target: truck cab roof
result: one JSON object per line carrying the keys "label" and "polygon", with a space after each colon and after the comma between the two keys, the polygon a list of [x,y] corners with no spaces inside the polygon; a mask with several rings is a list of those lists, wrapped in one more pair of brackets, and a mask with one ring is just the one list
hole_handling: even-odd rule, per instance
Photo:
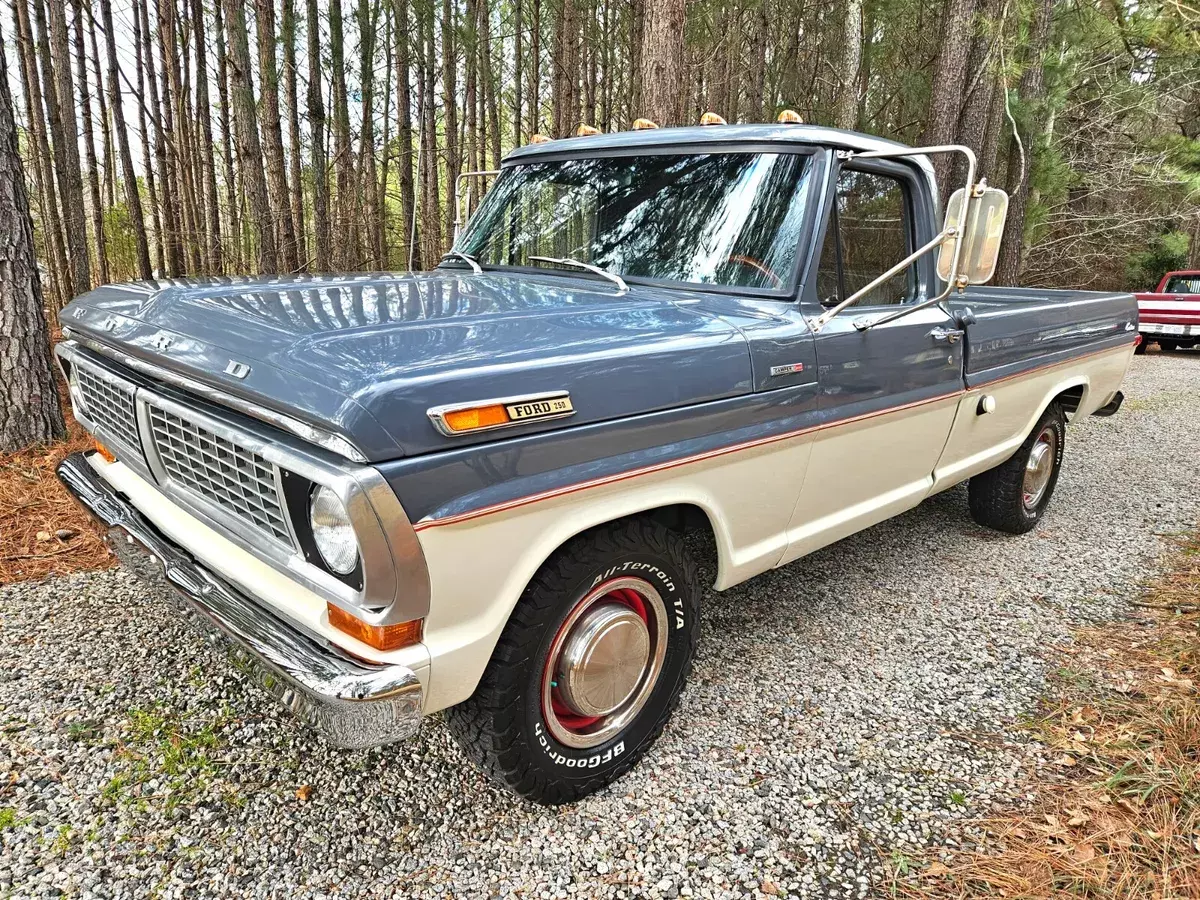
{"label": "truck cab roof", "polygon": [[[501,164],[510,165],[566,156],[581,156],[644,150],[653,151],[669,148],[704,148],[744,144],[760,150],[766,145],[805,145],[864,152],[904,148],[905,144],[856,132],[814,125],[768,123],[658,128],[565,138],[522,146],[509,153]],[[934,170],[927,157],[919,156],[912,159],[931,178]]]}

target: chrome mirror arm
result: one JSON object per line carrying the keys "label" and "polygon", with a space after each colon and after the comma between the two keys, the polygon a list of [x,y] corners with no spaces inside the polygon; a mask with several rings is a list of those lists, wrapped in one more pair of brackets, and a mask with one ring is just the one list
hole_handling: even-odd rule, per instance
{"label": "chrome mirror arm", "polygon": [[[960,290],[966,285],[959,283],[959,269],[963,245],[960,228],[944,228],[933,239],[853,294],[810,322],[811,330],[816,334],[836,315],[906,268],[921,257],[937,248],[948,238],[956,238],[950,276],[945,288],[937,296],[911,306],[906,306],[872,320],[861,318],[854,322],[854,327],[860,331],[901,318],[913,312],[942,302],[956,289]],[[936,154],[961,153],[967,158],[968,165],[966,189],[963,194],[959,211],[959,223],[965,223],[968,203],[977,191],[976,179],[977,161],[974,151],[969,147],[962,145],[938,145],[936,146],[860,152],[839,150],[838,157],[842,160],[903,158]]]}

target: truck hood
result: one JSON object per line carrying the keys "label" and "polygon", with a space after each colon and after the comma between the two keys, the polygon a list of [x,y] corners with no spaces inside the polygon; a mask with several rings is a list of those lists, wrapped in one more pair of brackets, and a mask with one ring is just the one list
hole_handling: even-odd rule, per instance
{"label": "truck hood", "polygon": [[79,297],[64,310],[61,321],[70,331],[179,374],[346,437],[372,462],[497,439],[497,433],[447,437],[436,431],[426,412],[434,406],[567,390],[576,412],[573,417],[516,426],[498,434],[504,438],[739,395],[753,390],[748,346],[736,328],[674,292],[636,287],[624,295],[592,279],[556,274],[459,273],[442,270],[427,274],[385,274],[307,277],[191,279],[104,286]]}

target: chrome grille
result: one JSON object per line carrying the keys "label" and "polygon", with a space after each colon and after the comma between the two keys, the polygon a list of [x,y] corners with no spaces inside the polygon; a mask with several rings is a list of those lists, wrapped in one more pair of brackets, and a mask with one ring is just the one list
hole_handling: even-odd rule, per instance
{"label": "chrome grille", "polygon": [[275,467],[262,456],[177,415],[150,403],[148,411],[154,448],[163,469],[172,481],[245,522],[256,526],[283,543],[292,544],[282,502],[277,488]]}
{"label": "chrome grille", "polygon": [[74,370],[76,384],[82,396],[85,414],[90,421],[130,448],[140,450],[134,398],[135,387],[131,384],[117,383],[101,376],[89,367],[76,363]]}

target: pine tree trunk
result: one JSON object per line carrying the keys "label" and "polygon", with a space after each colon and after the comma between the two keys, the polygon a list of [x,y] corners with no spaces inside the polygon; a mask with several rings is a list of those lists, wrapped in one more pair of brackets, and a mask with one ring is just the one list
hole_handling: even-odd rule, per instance
{"label": "pine tree trunk", "polygon": [[89,8],[87,14],[94,77],[101,124],[102,146],[104,155],[103,162],[103,176],[102,180],[105,191],[105,207],[110,208],[116,205],[115,192],[117,162],[115,158],[111,121],[104,86],[105,82],[101,72],[101,61],[96,33],[95,18]]}
{"label": "pine tree trunk", "polygon": [[104,225],[104,216],[94,136],[91,97],[89,86],[86,47],[83,29],[83,9],[81,0],[72,0],[74,11],[74,34],[77,75],[79,82],[79,105],[81,113],[85,152],[86,178],[88,184],[93,237],[96,256],[96,271],[101,285],[110,281]]}
{"label": "pine tree trunk", "polygon": [[452,239],[457,210],[457,181],[461,166],[457,111],[458,104],[456,82],[458,48],[455,38],[455,3],[450,0],[443,0],[441,24],[442,34],[442,97],[445,128],[446,200],[444,211],[444,233],[448,242]]}
{"label": "pine tree trunk", "polygon": [[299,118],[297,77],[295,0],[282,0],[281,37],[284,57],[283,66],[284,89],[288,110],[289,164],[289,185],[291,189],[290,205],[299,263],[302,270],[308,268],[308,251],[304,209],[304,194],[302,173],[301,136]]}
{"label": "pine tree trunk", "polygon": [[228,66],[223,15],[221,4],[220,0],[213,4],[214,26],[213,30],[217,53],[218,111],[224,174],[223,181],[230,236],[229,246],[231,253],[230,268],[234,271],[241,271],[243,258],[242,249],[243,234],[238,177],[235,170],[228,84]]}
{"label": "pine tree trunk", "polygon": [[421,206],[422,222],[422,261],[425,267],[433,267],[443,254],[443,241],[441,221],[439,217],[440,201],[437,136],[437,126],[435,114],[437,69],[435,35],[435,15],[431,3],[427,3],[423,20],[422,64],[420,73],[422,86],[418,101],[422,124],[421,134],[422,194]]}
{"label": "pine tree trunk", "polygon": [[153,125],[155,166],[160,203],[155,205],[159,210],[156,221],[163,259],[160,264],[163,274],[176,278],[183,273],[178,241],[176,215],[176,195],[170,174],[168,151],[168,132],[164,118],[165,107],[159,102],[158,84],[154,61],[149,10],[146,0],[139,0],[141,13],[141,48],[146,77],[145,82],[149,97],[149,116]]}
{"label": "pine tree trunk", "polygon": [[69,298],[71,291],[63,230],[58,205],[58,195],[47,135],[41,82],[34,50],[35,44],[26,0],[14,0],[13,7],[17,38],[16,43],[20,64],[27,117],[33,140],[34,167],[35,179],[40,199],[44,240],[49,250],[54,295],[50,309],[59,310]]}
{"label": "pine tree trunk", "polygon": [[279,265],[284,272],[295,273],[299,268],[299,263],[286,172],[278,94],[278,75],[275,46],[277,40],[275,23],[274,0],[256,0],[256,23],[259,70],[258,77],[260,90],[259,107],[262,123],[262,145],[264,150],[272,218],[274,224]]}
{"label": "pine tree trunk", "polygon": [[523,49],[523,30],[525,26],[523,15],[522,0],[513,0],[514,40],[513,104],[513,147],[521,146],[523,137],[522,133],[523,95],[522,91]]}
{"label": "pine tree trunk", "polygon": [[333,151],[337,193],[335,199],[335,227],[333,247],[333,262],[335,267],[343,271],[355,268],[360,255],[360,244],[357,230],[358,212],[355,208],[355,183],[348,108],[345,68],[341,0],[333,0],[329,4],[330,37],[329,42],[332,70],[332,101],[334,144]]}
{"label": "pine tree trunk", "polygon": [[[65,436],[65,428],[49,357],[49,336],[44,311],[24,172],[19,153],[15,114],[6,76],[0,79],[0,335],[4,336],[0,343],[0,452],[8,452],[39,444],[44,444]],[[8,73],[8,64],[0,35],[0,73]]]}
{"label": "pine tree trunk", "polygon": [[400,193],[402,227],[406,262],[411,260],[413,265],[419,266],[420,262],[412,238],[415,221],[413,170],[414,161],[413,146],[410,71],[411,64],[410,43],[410,32],[411,26],[409,0],[394,0],[396,24],[395,30],[397,133],[399,161],[398,177]]}
{"label": "pine tree trunk", "polygon": [[207,233],[207,252],[206,264],[213,275],[224,271],[224,259],[219,208],[220,201],[216,181],[216,147],[213,136],[207,65],[207,38],[204,22],[202,0],[191,0],[191,15],[196,57],[196,93],[197,125],[199,132],[199,154],[204,188],[203,192],[204,220]]}
{"label": "pine tree trunk", "polygon": [[257,243],[257,271],[265,273],[276,273],[279,267],[274,226],[266,180],[262,166],[263,154],[259,136],[254,99],[250,82],[251,65],[244,8],[240,0],[223,0],[228,54],[227,62],[230,76],[234,123],[237,140],[239,165],[248,199]]}
{"label": "pine tree trunk", "polygon": [[165,263],[162,221],[150,140],[145,86],[146,78],[145,66],[143,57],[142,18],[140,5],[135,2],[132,6],[133,30],[133,40],[135,52],[135,98],[137,102],[139,131],[141,139],[142,162],[147,191],[147,198],[153,224],[154,248],[154,259],[160,274],[165,272]]}
{"label": "pine tree trunk", "polygon": [[1044,57],[1049,45],[1052,26],[1055,0],[1037,0],[1033,15],[1024,67],[1019,88],[1021,103],[1031,111],[1029,132],[1025,140],[1023,170],[1021,156],[1014,145],[1009,153],[1009,168],[1007,184],[1010,195],[1010,203],[994,283],[1009,286],[1018,286],[1024,257],[1024,230],[1030,191],[1029,167],[1033,160],[1034,138],[1041,130],[1040,106],[1045,94]]}
{"label": "pine tree trunk", "polygon": [[851,130],[856,129],[859,109],[859,80],[862,58],[863,36],[863,0],[847,0],[844,26],[841,65],[838,73],[839,83],[834,120],[836,127]]}
{"label": "pine tree trunk", "polygon": [[148,280],[153,277],[142,206],[125,122],[111,4],[111,0],[99,0],[102,25],[105,36],[107,59],[108,89],[121,165],[126,205],[134,237],[139,277]]}
{"label": "pine tree trunk", "polygon": [[370,0],[359,0],[358,23],[360,38],[360,83],[363,109],[360,132],[360,148],[356,206],[363,225],[362,232],[365,237],[367,268],[382,269],[382,247],[379,212],[376,208],[376,182],[377,176],[374,128],[374,61],[378,7]]}
{"label": "pine tree trunk", "polygon": [[[956,137],[966,81],[967,66],[971,45],[971,28],[976,0],[950,0],[944,12],[940,42],[941,46],[933,77],[928,117],[922,140],[924,145],[939,145],[952,143]],[[944,204],[948,194],[948,186],[955,161],[947,154],[940,154],[931,157],[937,179],[939,196]]]}
{"label": "pine tree trunk", "polygon": [[685,0],[647,0],[644,31],[641,44],[640,80],[643,97],[643,114],[661,126],[678,124],[681,119],[684,78],[684,22]]}
{"label": "pine tree trunk", "polygon": [[313,187],[314,249],[314,264],[318,273],[331,271],[331,237],[328,163],[325,150],[325,137],[326,119],[321,86],[321,48],[318,6],[317,0],[307,0],[306,12],[307,26],[307,49],[309,73],[306,103],[310,129],[311,145],[311,163]]}
{"label": "pine tree trunk", "polygon": [[[478,0],[481,20],[481,42],[482,62],[481,75],[484,87],[482,98],[486,110],[488,136],[491,152],[490,169],[499,169],[501,155],[501,137],[499,112],[497,98],[497,76],[493,69],[494,59],[492,48],[491,15],[488,0]],[[477,184],[476,197],[480,193]],[[483,154],[481,149],[481,164]]]}
{"label": "pine tree trunk", "polygon": [[38,43],[54,158],[54,168],[61,200],[72,294],[80,294],[92,288],[85,219],[86,215],[77,138],[79,132],[75,115],[75,102],[64,0],[49,0],[50,22],[47,26],[42,0],[33,0],[39,32]]}

